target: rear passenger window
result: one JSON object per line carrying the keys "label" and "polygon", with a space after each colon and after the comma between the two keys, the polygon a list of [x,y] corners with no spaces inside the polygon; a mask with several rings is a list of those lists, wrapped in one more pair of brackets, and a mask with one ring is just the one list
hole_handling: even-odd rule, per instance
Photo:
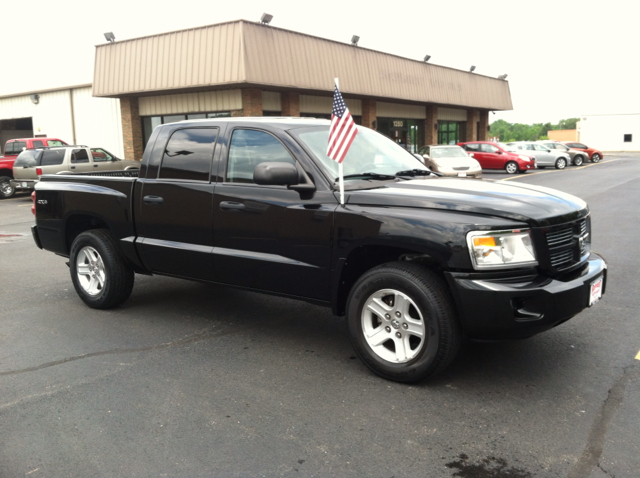
{"label": "rear passenger window", "polygon": [[487,153],[496,153],[500,150],[498,148],[494,146],[489,144],[481,143],[481,151]]}
{"label": "rear passenger window", "polygon": [[464,147],[467,151],[475,152],[479,152],[480,150],[480,144],[476,143],[471,143],[473,144],[465,144]]}
{"label": "rear passenger window", "polygon": [[172,134],[165,149],[158,178],[166,179],[187,180],[198,181],[209,181],[209,177],[218,130],[217,128],[192,128],[177,130]]}
{"label": "rear passenger window", "polygon": [[280,141],[270,134],[262,131],[237,129],[233,133],[229,150],[229,156],[226,181],[230,182],[249,183],[254,183],[253,178],[253,174],[257,165],[263,162],[287,162],[295,165],[295,161],[287,150]]}
{"label": "rear passenger window", "polygon": [[87,150],[83,149],[74,149],[72,153],[71,159],[71,163],[75,164],[80,163],[85,163],[89,162],[89,158],[88,155]]}
{"label": "rear passenger window", "polygon": [[58,140],[48,140],[47,142],[49,147],[60,146],[64,146],[64,144],[62,141]]}
{"label": "rear passenger window", "polygon": [[40,165],[43,166],[59,165],[63,163],[65,152],[65,150],[45,150],[42,154]]}
{"label": "rear passenger window", "polygon": [[42,148],[44,145],[42,141],[35,140],[32,142],[34,150],[36,148]]}

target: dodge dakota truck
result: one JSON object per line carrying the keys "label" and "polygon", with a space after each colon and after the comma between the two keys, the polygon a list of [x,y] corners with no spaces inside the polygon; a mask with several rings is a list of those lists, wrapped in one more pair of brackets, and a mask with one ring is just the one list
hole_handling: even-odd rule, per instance
{"label": "dodge dakota truck", "polygon": [[135,274],[161,274],[295,298],[330,307],[335,315],[346,317],[351,343],[364,364],[382,377],[402,382],[419,381],[439,373],[455,358],[464,338],[479,340],[526,338],[561,324],[598,301],[606,289],[607,265],[591,248],[591,217],[585,201],[556,190],[506,182],[436,177],[419,159],[377,132],[361,126],[343,163],[345,199],[342,205],[338,191],[338,164],[327,156],[329,120],[277,118],[219,118],[160,125],[152,132],[138,171],[42,176],[33,193],[36,222],[31,231],[38,247],[69,258],[70,276],[78,295],[90,308],[113,308],[125,302],[132,292]]}

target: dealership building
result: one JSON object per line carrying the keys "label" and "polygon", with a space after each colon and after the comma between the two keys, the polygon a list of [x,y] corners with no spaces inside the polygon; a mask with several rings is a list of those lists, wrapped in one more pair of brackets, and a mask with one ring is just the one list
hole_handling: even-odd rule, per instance
{"label": "dealership building", "polygon": [[329,118],[331,114],[334,78],[339,78],[341,92],[356,122],[379,131],[412,151],[425,144],[441,144],[488,139],[489,111],[512,110],[509,84],[505,80],[432,64],[426,59],[414,60],[357,46],[357,37],[351,43],[343,43],[244,20],[240,20],[97,45],[93,83],[3,96],[0,90],[0,143],[12,138],[39,136],[57,137],[71,143],[103,147],[126,159],[141,159],[145,143],[156,125],[188,119],[227,116],[301,116]]}

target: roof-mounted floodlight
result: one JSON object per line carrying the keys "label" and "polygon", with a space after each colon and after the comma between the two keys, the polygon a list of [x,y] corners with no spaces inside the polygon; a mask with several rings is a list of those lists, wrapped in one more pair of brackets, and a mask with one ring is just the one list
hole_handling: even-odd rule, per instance
{"label": "roof-mounted floodlight", "polygon": [[504,80],[506,79],[508,75],[507,74],[504,74],[497,77],[499,78],[497,79]]}
{"label": "roof-mounted floodlight", "polygon": [[431,57],[431,55],[426,55],[424,58],[424,62],[428,62]]}
{"label": "roof-mounted floodlight", "polygon": [[32,94],[31,96],[30,94],[30,99],[33,104],[37,104],[39,103],[40,95],[38,94]]}
{"label": "roof-mounted floodlight", "polygon": [[105,39],[110,42],[114,42],[115,40],[115,35],[112,33],[114,32],[105,32],[104,35]]}
{"label": "roof-mounted floodlight", "polygon": [[469,71],[472,72],[476,69],[476,66],[473,65],[471,66]]}
{"label": "roof-mounted floodlight", "polygon": [[263,13],[263,14],[260,21],[263,24],[268,24],[272,21],[273,17],[273,15],[267,13]]}
{"label": "roof-mounted floodlight", "polygon": [[360,39],[360,37],[356,35],[353,35],[351,39],[351,43],[353,46],[357,46]]}

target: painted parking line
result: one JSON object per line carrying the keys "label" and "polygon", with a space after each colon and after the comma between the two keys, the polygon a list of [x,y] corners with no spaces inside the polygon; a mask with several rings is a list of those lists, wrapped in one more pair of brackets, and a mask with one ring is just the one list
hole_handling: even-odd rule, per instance
{"label": "painted parking line", "polygon": [[[567,168],[561,170],[555,169],[551,169],[547,171],[543,171],[529,172],[525,174],[522,174],[503,179],[505,181],[541,174],[549,174],[569,171],[583,169],[589,167],[605,164],[604,160],[599,162],[583,165],[583,166]],[[618,158],[614,159],[607,159],[606,163],[614,162],[619,160],[623,158]]]}
{"label": "painted parking line", "polygon": [[636,360],[640,360],[640,353],[639,351],[635,358]]}

